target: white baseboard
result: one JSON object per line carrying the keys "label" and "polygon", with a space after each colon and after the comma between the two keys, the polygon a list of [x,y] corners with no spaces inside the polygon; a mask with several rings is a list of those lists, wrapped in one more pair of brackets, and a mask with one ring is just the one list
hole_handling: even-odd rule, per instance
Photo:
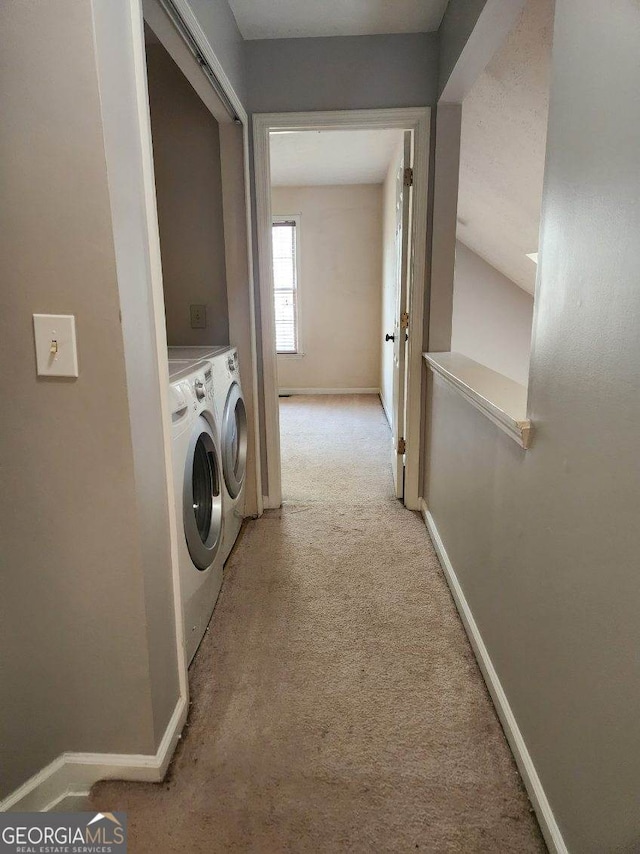
{"label": "white baseboard", "polygon": [[552,854],[568,854],[568,850],[562,836],[526,745],[472,613],[448,555],[439,534],[434,520],[425,502],[421,499],[421,511],[453,596],[458,611],[470,641],[526,788],[535,811],[548,848]]}
{"label": "white baseboard", "polygon": [[382,393],[379,393],[380,401],[388,423],[390,428],[393,429],[393,423],[391,413],[384,399]]}
{"label": "white baseboard", "polygon": [[163,779],[185,723],[188,709],[186,698],[181,697],[176,706],[157,751],[155,755],[70,753],[64,753],[28,780],[0,803],[0,812],[15,812],[50,811],[66,799],[87,796],[93,784],[100,780],[113,779],[147,782],[159,782]]}
{"label": "white baseboard", "polygon": [[279,389],[279,395],[338,395],[361,394],[379,394],[379,388],[370,387],[372,388],[283,388]]}

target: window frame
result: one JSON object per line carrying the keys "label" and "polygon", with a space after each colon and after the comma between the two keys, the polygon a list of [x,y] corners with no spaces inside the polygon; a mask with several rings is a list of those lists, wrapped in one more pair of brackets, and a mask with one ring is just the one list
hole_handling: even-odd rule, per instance
{"label": "window frame", "polygon": [[[301,316],[302,318],[301,306],[301,256],[300,250],[301,242],[300,234],[301,228],[301,214],[279,214],[272,215],[271,244],[273,248],[273,225],[278,223],[295,222],[295,268],[296,281],[295,324],[297,348],[295,352],[281,352],[277,350],[277,343],[275,329],[275,314],[274,317],[274,342],[278,359],[301,359],[305,355],[303,347]],[[275,283],[272,291],[274,300],[275,296]],[[273,272],[273,255],[271,261]]]}

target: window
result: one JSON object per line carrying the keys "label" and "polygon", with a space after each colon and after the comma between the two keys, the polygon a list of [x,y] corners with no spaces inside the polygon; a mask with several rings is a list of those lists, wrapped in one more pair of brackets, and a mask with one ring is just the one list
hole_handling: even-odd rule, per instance
{"label": "window", "polygon": [[298,239],[299,217],[278,217],[273,219],[272,230],[274,297],[276,348],[277,354],[300,354],[299,330],[298,269]]}

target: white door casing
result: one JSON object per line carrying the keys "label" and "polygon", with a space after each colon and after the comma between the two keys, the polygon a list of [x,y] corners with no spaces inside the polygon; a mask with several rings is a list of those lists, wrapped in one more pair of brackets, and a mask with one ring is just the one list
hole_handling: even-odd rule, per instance
{"label": "white door casing", "polygon": [[271,238],[271,187],[269,145],[269,131],[389,129],[395,128],[413,132],[413,185],[421,191],[412,193],[409,222],[413,274],[407,283],[407,301],[411,313],[406,346],[405,412],[404,437],[407,446],[404,458],[404,503],[410,509],[419,510],[419,494],[423,332],[423,319],[425,304],[427,233],[427,194],[429,159],[430,109],[426,107],[374,110],[358,110],[300,113],[254,114],[253,120],[258,262],[261,314],[264,402],[264,437],[267,465],[262,477],[266,488],[263,498],[265,508],[279,508],[282,500],[277,375],[273,299],[273,280]]}
{"label": "white door casing", "polygon": [[396,175],[396,219],[395,238],[396,260],[396,293],[393,341],[392,441],[392,467],[396,497],[404,500],[405,459],[406,453],[400,445],[404,440],[406,422],[407,350],[408,329],[402,318],[408,316],[408,296],[410,276],[411,197],[412,193],[411,181],[405,181],[405,176],[412,167],[412,133],[405,130],[403,144],[403,157]]}

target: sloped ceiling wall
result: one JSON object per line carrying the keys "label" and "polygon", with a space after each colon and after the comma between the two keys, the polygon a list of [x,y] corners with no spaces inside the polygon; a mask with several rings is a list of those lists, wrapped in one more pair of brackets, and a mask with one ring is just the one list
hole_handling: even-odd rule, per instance
{"label": "sloped ceiling wall", "polygon": [[440,25],[448,0],[395,0],[388,2],[365,0],[323,0],[319,2],[304,2],[293,0],[228,0],[243,37],[248,40],[311,37],[319,37],[434,32]]}
{"label": "sloped ceiling wall", "polygon": [[374,129],[350,131],[307,131],[292,133],[272,133],[270,137],[271,186],[308,186],[350,184],[383,184],[391,161],[402,138],[403,131],[395,129]]}
{"label": "sloped ceiling wall", "polygon": [[533,294],[537,267],[526,255],[537,251],[547,127],[554,0],[528,0],[519,21],[501,49],[494,57],[463,103],[458,214],[458,239],[526,291]]}

